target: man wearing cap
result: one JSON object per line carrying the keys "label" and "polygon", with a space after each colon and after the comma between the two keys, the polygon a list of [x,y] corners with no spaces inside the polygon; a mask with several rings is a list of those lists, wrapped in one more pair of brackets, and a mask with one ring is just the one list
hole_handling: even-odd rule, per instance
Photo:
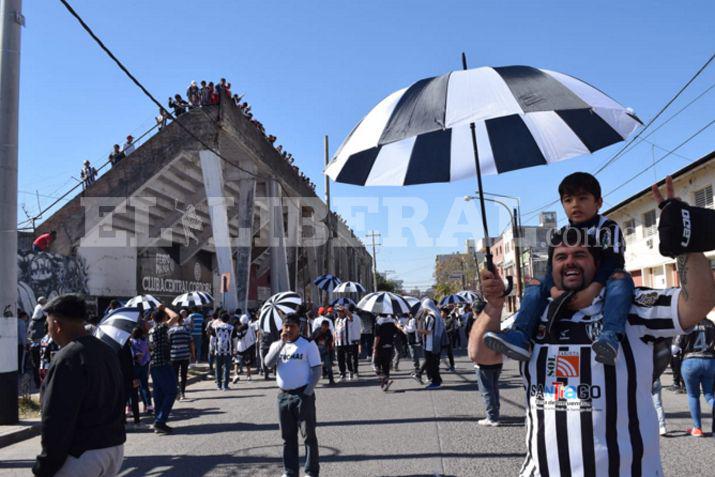
{"label": "man wearing cap", "polygon": [[122,149],[125,156],[127,156],[132,153],[135,149],[134,139],[132,135],[128,135]]}
{"label": "man wearing cap", "polygon": [[92,167],[89,160],[84,160],[83,167],[80,174],[80,177],[83,183],[83,190],[85,190],[89,187],[95,182],[97,174],[96,168]]}
{"label": "man wearing cap", "polygon": [[317,344],[300,335],[300,317],[293,312],[285,317],[279,341],[273,342],[264,361],[264,366],[268,368],[276,366],[277,383],[280,389],[277,399],[280,429],[283,441],[283,453],[284,475],[290,477],[299,476],[298,429],[303,436],[306,452],[305,475],[315,477],[319,474],[319,458],[316,431],[316,417],[314,388],[321,376],[321,360]]}
{"label": "man wearing cap", "polygon": [[117,355],[110,347],[85,331],[86,310],[84,300],[76,294],[58,296],[45,306],[48,335],[60,348],[53,358],[43,385],[42,400],[42,452],[37,456],[33,469],[34,474],[40,476],[74,477],[116,475],[120,470],[124,453],[123,444],[126,439],[124,424],[124,405],[126,401],[119,362]]}

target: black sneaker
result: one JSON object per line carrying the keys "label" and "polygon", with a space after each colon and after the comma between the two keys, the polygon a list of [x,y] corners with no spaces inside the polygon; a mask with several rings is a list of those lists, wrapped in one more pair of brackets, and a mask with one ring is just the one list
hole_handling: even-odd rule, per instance
{"label": "black sneaker", "polygon": [[164,423],[155,423],[153,427],[154,428],[154,432],[158,434],[169,434],[173,432],[173,429]]}
{"label": "black sneaker", "polygon": [[615,335],[604,332],[600,335],[596,341],[592,343],[592,348],[595,354],[594,360],[605,365],[615,366],[618,352],[619,341]]}
{"label": "black sneaker", "polygon": [[384,392],[388,391],[389,387],[393,384],[394,381],[393,380],[389,380],[384,384],[383,389]]}

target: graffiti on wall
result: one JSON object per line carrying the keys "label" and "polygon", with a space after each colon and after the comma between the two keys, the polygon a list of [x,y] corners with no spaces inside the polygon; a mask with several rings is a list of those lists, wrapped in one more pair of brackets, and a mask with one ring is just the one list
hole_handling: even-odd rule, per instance
{"label": "graffiti on wall", "polygon": [[82,257],[70,257],[47,252],[20,252],[18,256],[18,306],[29,313],[33,311],[37,297],[44,296],[49,299],[64,293],[75,293],[88,294],[88,271],[86,263]]}

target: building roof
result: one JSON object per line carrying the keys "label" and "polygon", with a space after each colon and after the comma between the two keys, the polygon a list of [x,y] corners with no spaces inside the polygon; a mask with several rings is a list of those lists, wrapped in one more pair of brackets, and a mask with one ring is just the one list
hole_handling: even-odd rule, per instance
{"label": "building roof", "polygon": [[[715,150],[684,167],[672,174],[669,175],[674,179],[689,172],[694,169],[707,163],[713,159],[715,159]],[[651,188],[650,186],[625,199],[616,205],[606,211],[601,215],[607,215],[611,214],[622,207],[637,199],[651,192]],[[665,184],[665,178],[657,183],[659,187]]]}

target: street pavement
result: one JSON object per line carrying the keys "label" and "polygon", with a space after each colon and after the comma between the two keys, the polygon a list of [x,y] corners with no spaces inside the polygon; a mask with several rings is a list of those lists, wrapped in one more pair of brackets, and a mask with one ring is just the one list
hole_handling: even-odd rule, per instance
{"label": "street pavement", "polygon": [[[394,373],[395,382],[388,394],[380,391],[366,361],[361,363],[362,379],[330,386],[319,385],[316,391],[321,472],[325,476],[465,476],[472,475],[517,476],[524,454],[523,392],[515,363],[507,362],[502,378],[502,427],[482,428],[475,422],[484,415],[482,399],[476,391],[472,366],[463,355],[457,358],[457,373],[444,372],[444,387],[436,391],[425,391],[403,370]],[[186,394],[190,399],[176,404],[170,424],[175,427],[174,435],[156,436],[148,428],[128,434],[122,476],[244,476],[281,475],[281,442],[277,422],[275,399],[278,392],[274,382],[259,378],[250,382],[242,380],[229,391],[220,391],[208,380],[193,384]],[[711,476],[715,467],[715,437],[697,439],[684,434],[690,423],[685,396],[664,390],[663,397],[671,431],[661,442],[665,475]],[[38,437],[0,449],[0,476],[27,475],[41,444]],[[670,375],[665,375],[663,385],[670,385]],[[708,418],[703,421],[708,432],[711,424]],[[409,368],[409,361],[402,361],[403,369]]]}

